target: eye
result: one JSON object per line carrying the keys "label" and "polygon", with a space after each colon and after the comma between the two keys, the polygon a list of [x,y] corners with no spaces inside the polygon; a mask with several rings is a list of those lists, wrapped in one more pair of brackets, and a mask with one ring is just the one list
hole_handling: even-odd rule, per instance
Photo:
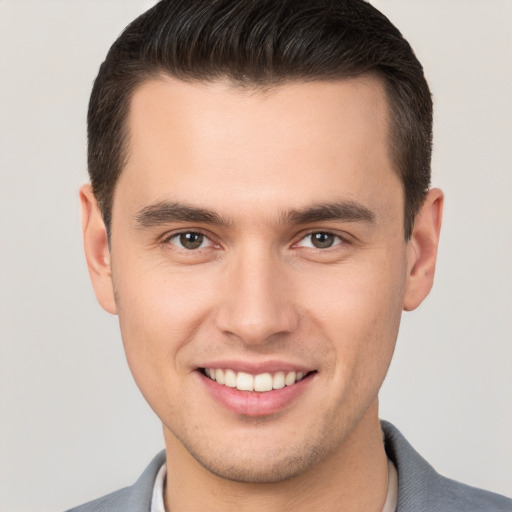
{"label": "eye", "polygon": [[178,248],[188,250],[195,250],[200,249],[211,246],[212,244],[211,240],[203,234],[198,232],[183,232],[170,236],[167,240],[167,242],[178,247]]}
{"label": "eye", "polygon": [[318,249],[325,249],[341,244],[343,241],[341,237],[332,233],[328,232],[313,232],[304,237],[297,245],[301,247],[306,247]]}

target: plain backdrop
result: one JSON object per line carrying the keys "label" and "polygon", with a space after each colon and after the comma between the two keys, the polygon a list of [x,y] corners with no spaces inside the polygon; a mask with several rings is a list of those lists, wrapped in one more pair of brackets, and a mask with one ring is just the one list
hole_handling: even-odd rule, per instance
{"label": "plain backdrop", "polygon": [[[92,82],[110,44],[130,20],[154,3],[142,0],[0,0],[0,511],[5,512],[59,511],[133,482],[163,443],[159,422],[137,391],[124,359],[116,318],[104,313],[96,303],[88,281],[79,232],[78,186],[86,180],[86,108]],[[424,65],[436,106],[434,183],[446,192],[445,218],[435,288],[425,303],[415,312],[404,314],[396,355],[381,394],[381,416],[395,423],[420,453],[443,475],[512,496],[512,7],[511,0],[374,0],[410,41]]]}

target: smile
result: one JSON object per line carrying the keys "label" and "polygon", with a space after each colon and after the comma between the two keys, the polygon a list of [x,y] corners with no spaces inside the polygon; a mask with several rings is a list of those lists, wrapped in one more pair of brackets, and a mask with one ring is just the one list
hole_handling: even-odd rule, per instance
{"label": "smile", "polygon": [[315,389],[314,383],[318,376],[318,370],[302,367],[291,368],[288,363],[280,363],[276,361],[265,364],[253,364],[236,362],[232,365],[227,361],[223,363],[215,363],[199,367],[197,372],[208,394],[219,404],[229,411],[235,414],[252,417],[268,416],[282,412],[293,407],[299,396],[303,396],[309,389]]}
{"label": "smile", "polygon": [[240,371],[238,372],[231,369],[226,369],[204,368],[202,371],[204,375],[217,382],[218,384],[243,391],[253,391],[261,393],[281,389],[287,386],[291,386],[300,381],[307,375],[303,372],[287,371],[267,372],[254,375]]}

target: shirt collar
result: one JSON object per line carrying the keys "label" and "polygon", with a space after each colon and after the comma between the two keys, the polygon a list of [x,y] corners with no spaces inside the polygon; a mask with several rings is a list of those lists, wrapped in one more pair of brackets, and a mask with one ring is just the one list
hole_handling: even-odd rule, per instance
{"label": "shirt collar", "polygon": [[[388,459],[388,487],[386,500],[382,512],[395,512],[397,505],[398,484],[397,471],[392,461]],[[166,462],[160,468],[157,474],[153,490],[150,512],[165,512],[164,499],[164,493],[166,474]]]}

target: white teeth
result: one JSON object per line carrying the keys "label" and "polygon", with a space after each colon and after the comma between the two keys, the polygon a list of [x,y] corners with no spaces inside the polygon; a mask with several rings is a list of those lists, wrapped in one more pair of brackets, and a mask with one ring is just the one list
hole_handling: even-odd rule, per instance
{"label": "white teeth", "polygon": [[284,387],[285,387],[285,377],[284,372],[278,372],[274,375],[273,382],[273,389],[280,389]]}
{"label": "white teeth", "polygon": [[218,369],[216,370],[215,371],[216,380],[219,384],[223,384],[225,383],[224,374],[223,370],[219,369]]}
{"label": "white teeth", "polygon": [[273,389],[280,389],[286,386],[290,386],[303,379],[306,374],[303,372],[297,372],[291,371],[289,372],[279,371],[273,374],[267,372],[262,374],[254,375],[244,372],[236,372],[230,369],[221,369],[205,368],[204,373],[213,380],[216,380],[219,384],[245,391],[267,392]]}
{"label": "white teeth", "polygon": [[224,384],[229,387],[236,387],[237,383],[237,378],[236,373],[232,370],[229,369],[224,371]]}
{"label": "white teeth", "polygon": [[239,372],[237,376],[236,385],[237,389],[242,390],[249,391],[253,391],[254,387],[254,380],[253,376],[247,373],[241,372]]}
{"label": "white teeth", "polygon": [[273,389],[273,381],[272,377],[270,373],[266,373],[262,374],[254,376],[254,390],[260,392],[269,391]]}
{"label": "white teeth", "polygon": [[285,385],[288,386],[289,386],[295,383],[296,381],[296,372],[294,372],[292,371],[287,374],[285,378]]}

